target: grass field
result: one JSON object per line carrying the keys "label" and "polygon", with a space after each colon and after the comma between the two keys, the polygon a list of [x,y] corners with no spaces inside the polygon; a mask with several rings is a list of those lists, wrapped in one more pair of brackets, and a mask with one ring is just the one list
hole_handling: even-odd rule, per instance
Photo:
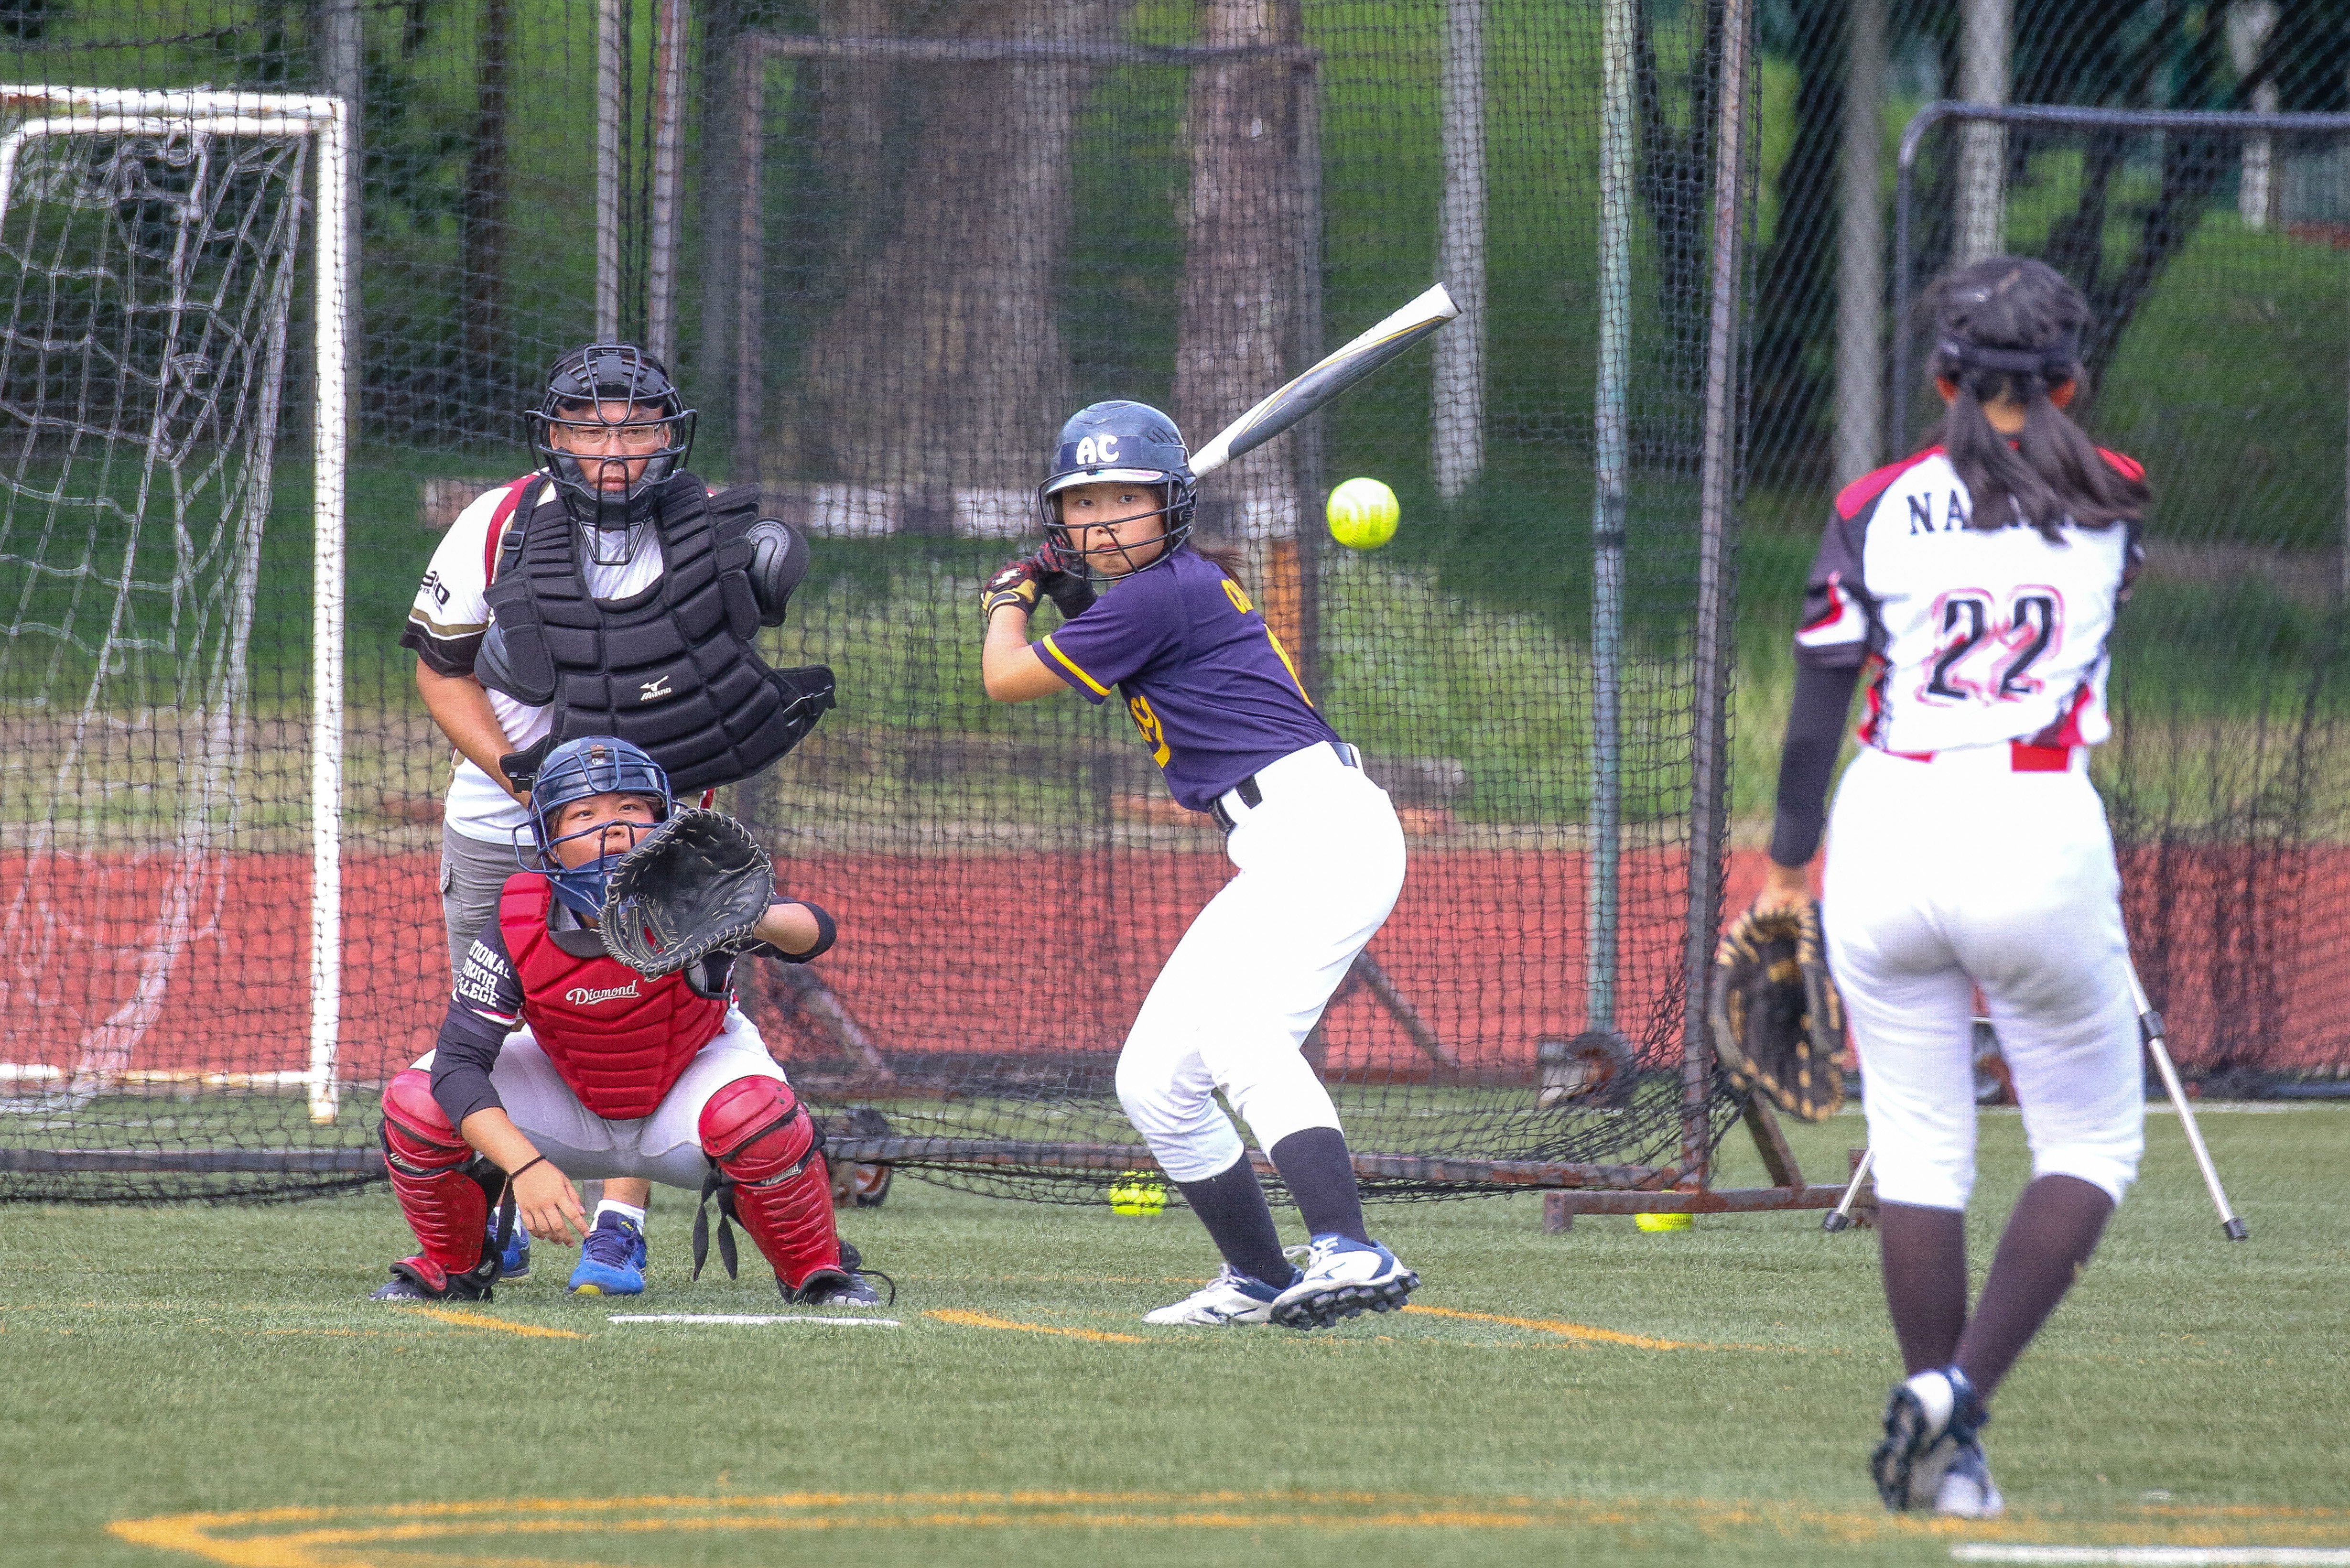
{"label": "grass field", "polygon": [[[1136,1318],[1200,1277],[1206,1247],[1187,1215],[1143,1219],[982,1199],[910,1182],[846,1228],[900,1284],[894,1327],[624,1325],[559,1291],[568,1259],[552,1247],[489,1307],[437,1316],[359,1303],[407,1236],[387,1195],[276,1210],[21,1210],[0,1231],[0,1500],[9,1563],[260,1565],[910,1563],[1937,1563],[1961,1542],[2350,1545],[2350,1441],[2331,1393],[2350,1370],[2341,1302],[2350,1249],[2350,1114],[2209,1114],[2208,1135],[2254,1231],[2249,1245],[2222,1242],[2171,1116],[2152,1116],[2147,1175],[2084,1283],[2002,1395],[1989,1441],[2012,1516],[1968,1528],[1888,1519],[1861,1467],[1893,1364],[1868,1235],[1822,1236],[1815,1214],[1701,1220],[1689,1234],[1645,1235],[1618,1217],[1543,1235],[1534,1198],[1388,1208],[1374,1223],[1426,1276],[1413,1312],[1318,1333],[1149,1329]],[[652,1312],[777,1312],[767,1284],[685,1282],[685,1205],[665,1193],[655,1210]],[[2019,1122],[1987,1117],[1977,1263],[2022,1178]],[[1797,1130],[1807,1166],[1840,1169],[1858,1121]]]}

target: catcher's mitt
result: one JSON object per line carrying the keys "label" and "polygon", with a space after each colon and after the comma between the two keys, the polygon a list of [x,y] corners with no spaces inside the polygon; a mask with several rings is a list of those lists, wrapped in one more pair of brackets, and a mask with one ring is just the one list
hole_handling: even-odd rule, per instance
{"label": "catcher's mitt", "polygon": [[599,919],[604,945],[610,954],[644,976],[656,978],[673,972],[712,952],[739,950],[753,940],[753,929],[776,898],[771,859],[738,821],[714,811],[680,806],[620,859],[609,880]]}
{"label": "catcher's mitt", "polygon": [[1717,1057],[1736,1086],[1761,1091],[1783,1110],[1805,1121],[1820,1121],[1835,1114],[1844,1101],[1842,1062],[1845,1029],[1841,1000],[1825,966],[1817,904],[1809,903],[1768,911],[1750,910],[1722,934],[1714,960],[1710,1015]]}

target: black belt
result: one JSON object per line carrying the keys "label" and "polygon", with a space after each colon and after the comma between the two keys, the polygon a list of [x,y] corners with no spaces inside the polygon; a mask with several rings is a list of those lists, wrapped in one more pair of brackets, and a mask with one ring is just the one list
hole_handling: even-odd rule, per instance
{"label": "black belt", "polygon": [[[1263,794],[1256,774],[1252,774],[1240,780],[1226,792],[1222,792],[1210,802],[1210,815],[1221,828],[1228,833],[1237,825],[1223,805],[1222,796],[1222,793],[1238,793],[1244,805],[1253,810],[1262,805]],[[1354,746],[1344,742],[1333,741],[1326,742],[1345,766],[1360,771],[1362,766],[1359,751]]]}

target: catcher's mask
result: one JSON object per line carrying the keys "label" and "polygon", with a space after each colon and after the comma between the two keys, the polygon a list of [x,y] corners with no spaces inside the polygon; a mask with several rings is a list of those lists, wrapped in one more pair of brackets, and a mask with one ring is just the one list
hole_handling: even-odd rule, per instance
{"label": "catcher's mask", "polygon": [[[653,516],[654,498],[661,483],[683,466],[692,443],[697,414],[687,407],[661,361],[633,343],[591,343],[564,355],[551,371],[540,407],[527,413],[531,446],[598,566],[624,565],[632,559]],[[644,465],[633,482],[626,480],[630,463]],[[606,489],[607,477],[627,482],[620,488]]]}
{"label": "catcher's mask", "polygon": [[516,829],[516,860],[524,870],[547,877],[556,897],[577,913],[593,919],[600,914],[609,879],[622,855],[601,849],[596,858],[577,867],[565,867],[557,848],[562,843],[604,833],[608,824],[598,824],[568,835],[556,832],[566,805],[598,795],[617,794],[644,796],[653,803],[655,823],[667,819],[672,807],[667,774],[641,749],[615,736],[577,738],[553,749],[534,779],[530,800],[530,846],[523,846]]}
{"label": "catcher's mask", "polygon": [[[1052,472],[1037,491],[1051,565],[1101,581],[1114,581],[1134,574],[1175,550],[1190,536],[1196,511],[1195,479],[1190,469],[1190,454],[1178,427],[1170,417],[1151,406],[1125,400],[1091,404],[1070,418],[1061,431]],[[1135,563],[1127,546],[1114,543],[1082,548],[1076,540],[1082,530],[1063,523],[1057,494],[1070,487],[1102,482],[1131,482],[1158,487],[1162,504],[1128,521],[1160,518],[1164,547],[1148,562]]]}

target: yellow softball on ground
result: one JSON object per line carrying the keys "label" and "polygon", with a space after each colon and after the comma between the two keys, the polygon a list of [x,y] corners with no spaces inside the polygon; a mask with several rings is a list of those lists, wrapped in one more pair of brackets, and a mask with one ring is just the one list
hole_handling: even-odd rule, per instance
{"label": "yellow softball on ground", "polygon": [[1163,1212],[1166,1203],[1166,1188],[1163,1179],[1154,1171],[1128,1171],[1122,1174],[1109,1189],[1109,1201],[1115,1213],[1130,1216],[1153,1216]]}
{"label": "yellow softball on ground", "polygon": [[1686,1212],[1642,1212],[1635,1215],[1637,1228],[1641,1231],[1653,1233],[1687,1231],[1692,1228],[1692,1216]]}
{"label": "yellow softball on ground", "polygon": [[1395,493],[1384,483],[1366,476],[1345,481],[1331,492],[1326,508],[1331,535],[1338,543],[1359,551],[1382,547],[1394,537],[1399,517],[1399,505]]}

